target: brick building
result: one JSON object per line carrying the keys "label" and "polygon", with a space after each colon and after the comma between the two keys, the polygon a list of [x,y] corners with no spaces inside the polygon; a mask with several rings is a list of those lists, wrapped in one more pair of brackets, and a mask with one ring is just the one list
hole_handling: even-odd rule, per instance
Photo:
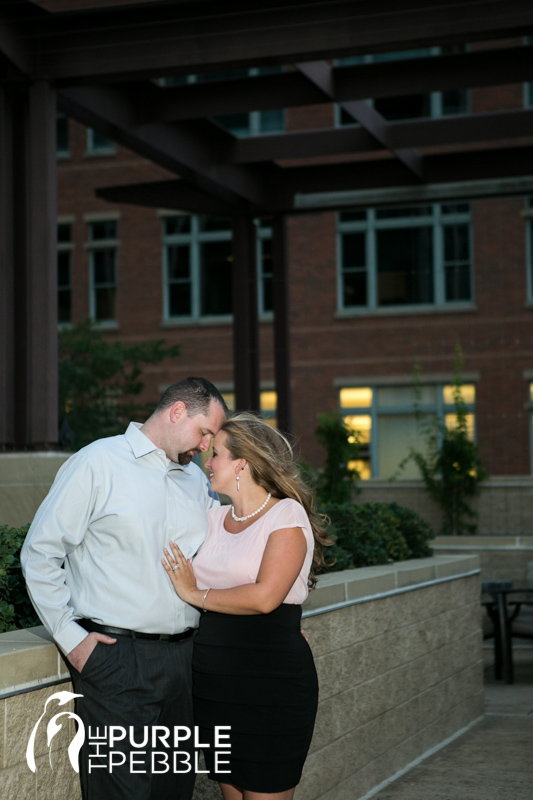
{"label": "brick building", "polygon": [[[318,464],[322,456],[313,434],[318,413],[341,408],[363,438],[361,469],[365,477],[389,477],[416,438],[412,385],[413,367],[420,364],[422,409],[443,416],[452,411],[450,389],[456,344],[461,346],[464,358],[464,397],[484,462],[491,475],[529,475],[532,469],[531,404],[533,397],[533,204],[526,191],[520,195],[515,178],[492,187],[506,196],[477,197],[468,188],[440,201],[410,202],[407,190],[360,193],[353,208],[291,215],[288,224],[290,336],[294,431],[303,455]],[[147,398],[154,399],[169,382],[188,374],[206,375],[230,396],[233,391],[233,344],[231,277],[231,222],[225,218],[107,202],[94,194],[99,187],[163,180],[171,173],[61,114],[58,118],[58,215],[59,313],[62,326],[92,315],[110,340],[137,341],[163,337],[168,344],[179,343],[183,353],[174,361],[147,369]],[[389,121],[526,108],[533,105],[531,83],[376,100],[375,106]],[[259,280],[261,405],[266,415],[275,416],[275,379],[273,350],[271,232],[268,218],[256,220]],[[219,123],[241,137],[267,132],[318,129],[349,124],[335,105],[321,105],[221,117]]]}

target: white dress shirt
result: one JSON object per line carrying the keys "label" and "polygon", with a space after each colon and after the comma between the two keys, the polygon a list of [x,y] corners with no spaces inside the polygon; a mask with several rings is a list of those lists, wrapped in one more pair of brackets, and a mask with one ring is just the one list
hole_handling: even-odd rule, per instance
{"label": "white dress shirt", "polygon": [[172,540],[178,544],[186,557],[193,557],[206,536],[207,528],[206,510],[219,504],[200,468],[193,463],[183,467],[173,462],[144,435],[138,422],[130,424],[125,434],[96,441],[69,458],[59,471],[49,493],[38,510],[21,552],[21,561],[31,599],[43,623],[64,652],[69,654],[88,634],[75,620],[86,617],[98,623],[142,632],[172,634],[198,625],[199,612],[178,598],[162,565],[163,548]]}

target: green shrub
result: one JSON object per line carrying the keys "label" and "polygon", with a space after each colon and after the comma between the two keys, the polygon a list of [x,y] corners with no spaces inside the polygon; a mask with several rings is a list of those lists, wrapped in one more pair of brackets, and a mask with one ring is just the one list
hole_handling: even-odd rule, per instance
{"label": "green shrub", "polygon": [[380,503],[344,504],[328,503],[320,506],[320,511],[328,516],[331,521],[330,533],[335,543],[326,549],[327,570],[331,571],[377,565],[414,558],[426,557],[432,555],[432,550],[427,544],[433,533],[430,526],[414,512],[392,503]]}
{"label": "green shrub", "polygon": [[35,612],[28,596],[20,564],[20,550],[24,541],[29,525],[18,528],[12,528],[5,525],[0,525],[0,632],[30,627],[41,624]]}

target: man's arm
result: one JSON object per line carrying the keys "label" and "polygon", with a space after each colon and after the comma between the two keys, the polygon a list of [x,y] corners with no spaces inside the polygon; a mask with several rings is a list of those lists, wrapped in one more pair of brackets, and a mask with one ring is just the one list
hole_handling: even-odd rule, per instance
{"label": "man's arm", "polygon": [[[88,636],[87,632],[75,622],[74,610],[71,605],[71,593],[65,582],[65,573],[62,567],[66,557],[82,543],[88,528],[96,499],[97,488],[94,469],[86,453],[79,453],[71,457],[60,469],[48,495],[39,508],[25,540],[21,553],[21,564],[26,580],[29,596],[43,623],[65,654],[72,653]],[[89,654],[84,655],[90,640],[79,653],[84,663]]]}

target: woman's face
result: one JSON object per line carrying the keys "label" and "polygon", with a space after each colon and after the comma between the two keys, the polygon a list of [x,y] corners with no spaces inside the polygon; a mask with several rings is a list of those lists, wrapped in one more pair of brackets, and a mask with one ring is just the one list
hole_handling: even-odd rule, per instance
{"label": "woman's face", "polygon": [[221,431],[215,437],[213,443],[213,452],[210,458],[206,462],[212,489],[216,492],[226,494],[231,496],[237,489],[236,475],[238,474],[238,468],[240,459],[233,460],[228,449],[225,445],[227,437],[226,433]]}

